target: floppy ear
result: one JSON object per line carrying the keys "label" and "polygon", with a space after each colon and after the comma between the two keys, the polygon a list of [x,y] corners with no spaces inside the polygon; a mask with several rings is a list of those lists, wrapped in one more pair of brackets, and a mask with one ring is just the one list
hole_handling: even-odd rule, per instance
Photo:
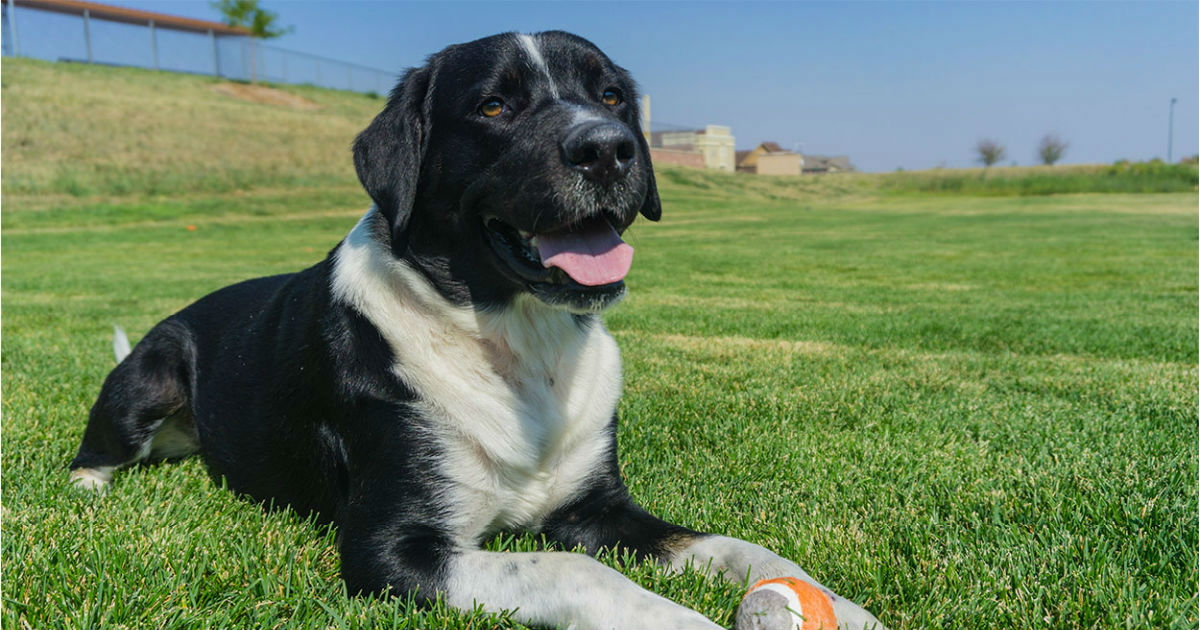
{"label": "floppy ear", "polygon": [[656,180],[651,161],[649,144],[647,140],[648,130],[644,134],[641,126],[640,104],[634,117],[633,130],[646,161],[648,173],[648,187],[645,199],[639,212],[647,219],[651,221],[659,221],[661,217],[661,202],[657,189]]}
{"label": "floppy ear", "polygon": [[384,109],[356,139],[353,145],[354,162],[359,180],[380,211],[388,218],[393,240],[401,235],[411,213],[420,172],[428,141],[431,107],[432,63],[422,68],[410,69],[392,91]]}
{"label": "floppy ear", "polygon": [[[660,221],[662,212],[661,201],[657,189],[656,180],[652,166],[649,162],[649,147],[644,145],[643,149],[647,158],[649,168],[648,187],[646,197],[642,206],[640,212],[644,217],[651,221]],[[646,144],[644,140],[642,144]]]}

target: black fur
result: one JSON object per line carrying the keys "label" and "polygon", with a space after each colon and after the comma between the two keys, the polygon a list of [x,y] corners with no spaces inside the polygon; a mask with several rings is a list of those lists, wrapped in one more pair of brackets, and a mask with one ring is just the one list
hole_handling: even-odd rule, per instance
{"label": "black fur", "polygon": [[[71,469],[129,465],[164,422],[176,422],[193,436],[210,471],[237,492],[337,524],[343,576],[351,592],[413,593],[425,602],[443,588],[448,559],[455,553],[438,493],[438,447],[424,438],[427,419],[415,410],[416,394],[391,371],[396,358],[380,333],[362,314],[336,297],[331,288],[335,254],[301,273],[245,281],[208,295],[155,326],[105,380]],[[576,309],[606,303],[621,294],[623,284],[586,288],[555,277],[541,285],[513,273],[488,245],[483,218],[489,216],[531,232],[570,225],[581,211],[605,218],[621,232],[640,214],[658,221],[661,209],[645,140],[639,125],[636,88],[627,73],[584,39],[558,32],[540,34],[552,72],[575,79],[558,84],[559,99],[548,99],[543,77],[528,71],[510,34],[446,48],[403,76],[383,110],[353,144],[358,177],[388,224],[378,226],[393,255],[423,273],[449,301],[479,309],[502,308],[523,292]],[[548,536],[569,546],[582,544],[592,551],[621,544],[644,555],[663,553],[672,541],[694,533],[651,517],[630,500],[615,463],[615,420],[608,435],[610,456],[585,493],[553,513],[544,526]],[[559,148],[577,113],[627,127],[637,140],[637,153],[627,175],[613,185],[581,184]],[[492,119],[478,114],[481,101],[501,97],[512,109]],[[612,108],[597,101],[604,89],[618,90],[624,101]],[[580,326],[590,325],[594,316],[581,313]]]}

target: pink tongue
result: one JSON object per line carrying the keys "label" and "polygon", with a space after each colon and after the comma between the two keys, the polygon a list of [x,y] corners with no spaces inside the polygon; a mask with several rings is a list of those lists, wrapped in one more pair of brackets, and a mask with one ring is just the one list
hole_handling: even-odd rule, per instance
{"label": "pink tongue", "polygon": [[615,282],[624,278],[630,270],[634,249],[623,241],[616,232],[606,221],[597,220],[567,232],[537,234],[537,245],[544,267],[559,267],[578,283],[587,286],[599,286]]}

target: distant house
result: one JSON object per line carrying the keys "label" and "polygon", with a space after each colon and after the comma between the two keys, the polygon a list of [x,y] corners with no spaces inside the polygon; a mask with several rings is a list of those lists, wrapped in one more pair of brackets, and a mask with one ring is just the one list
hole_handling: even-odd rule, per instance
{"label": "distant house", "polygon": [[736,162],[738,171],[763,175],[801,175],[805,161],[804,157],[800,154],[785,150],[777,142],[762,142],[753,150],[737,152]]}
{"label": "distant house", "polygon": [[815,174],[845,172],[853,172],[857,169],[851,164],[848,156],[829,156],[808,155],[804,156],[803,173],[808,174]]}
{"label": "distant house", "polygon": [[693,167],[732,171],[735,167],[735,140],[728,126],[708,125],[703,129],[651,132],[650,99],[649,95],[642,95],[640,103],[642,129],[650,147],[651,160],[656,163],[667,163]]}
{"label": "distant house", "polygon": [[650,133],[650,143],[652,148],[669,152],[698,154],[702,157],[705,168],[729,171],[735,170],[735,139],[729,126],[707,125],[704,129],[696,130],[662,131]]}

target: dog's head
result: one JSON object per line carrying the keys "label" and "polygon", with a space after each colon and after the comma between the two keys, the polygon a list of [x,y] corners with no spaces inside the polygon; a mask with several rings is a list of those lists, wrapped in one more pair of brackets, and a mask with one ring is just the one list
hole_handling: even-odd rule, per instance
{"label": "dog's head", "polygon": [[504,304],[522,292],[578,312],[601,310],[621,297],[633,250],[619,238],[639,213],[654,221],[662,214],[647,144],[642,133],[635,86],[630,76],[588,41],[561,31],[530,35],[504,34],[450,47],[430,57],[425,66],[409,70],[391,94],[385,109],[354,142],[354,159],[360,181],[390,224],[391,252],[415,265],[450,299],[483,307]]}

